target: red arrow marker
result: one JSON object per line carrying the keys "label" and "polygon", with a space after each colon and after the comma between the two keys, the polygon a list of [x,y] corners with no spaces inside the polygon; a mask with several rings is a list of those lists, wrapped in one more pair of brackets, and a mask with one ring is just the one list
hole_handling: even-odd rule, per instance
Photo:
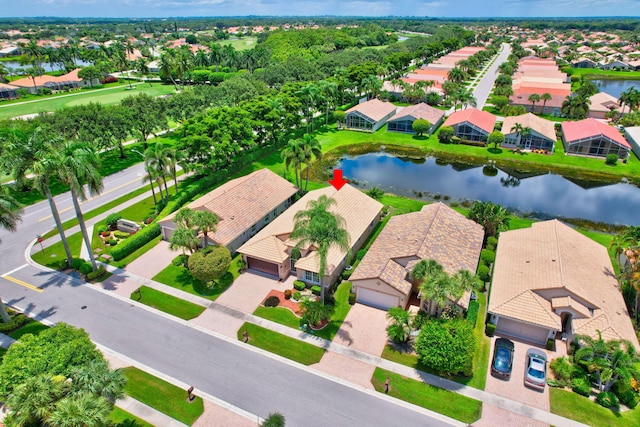
{"label": "red arrow marker", "polygon": [[334,175],[333,180],[329,180],[328,182],[332,185],[338,190],[340,190],[348,181],[344,179],[343,178],[343,171],[339,169],[335,169],[337,170],[334,170]]}

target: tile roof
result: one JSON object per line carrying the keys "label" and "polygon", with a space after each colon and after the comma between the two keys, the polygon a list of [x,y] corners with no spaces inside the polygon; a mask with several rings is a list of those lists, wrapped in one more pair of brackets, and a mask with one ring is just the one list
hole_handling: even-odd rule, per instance
{"label": "tile roof", "polygon": [[620,110],[621,106],[617,98],[605,92],[599,92],[590,97],[591,102],[589,107],[590,111],[607,112],[614,110]]}
{"label": "tile roof", "polygon": [[527,113],[519,116],[508,116],[504,118],[502,129],[502,133],[506,135],[513,133],[511,130],[516,123],[521,124],[524,128],[528,127],[532,130],[553,141],[556,141],[556,134],[554,124],[554,122],[539,117],[531,113]]}
{"label": "tile roof", "polygon": [[352,281],[363,279],[380,278],[396,289],[408,295],[411,288],[404,279],[407,273],[418,260],[425,259],[433,259],[439,262],[447,273],[452,274],[460,270],[475,272],[484,236],[484,228],[442,203],[434,203],[423,207],[421,211],[392,217],[388,222],[351,276]]}
{"label": "tile roof", "polygon": [[580,140],[599,136],[601,135],[624,147],[631,148],[629,144],[615,127],[609,125],[601,122],[593,118],[589,118],[579,121],[570,121],[562,122],[561,127],[566,143],[571,143]]}
{"label": "tile roof", "polygon": [[346,111],[347,114],[353,112],[358,112],[368,117],[377,122],[396,110],[396,106],[389,102],[385,102],[375,98],[368,101],[359,104],[351,108]]}
{"label": "tile roof", "polygon": [[[44,75],[35,77],[35,86],[42,86],[46,83],[62,83],[71,81],[80,82],[83,80],[78,77],[79,68],[78,68],[64,75],[60,76],[56,76]],[[30,77],[26,77],[19,79],[15,80],[10,83],[11,85],[16,86],[31,88],[34,86],[34,80]]]}
{"label": "tile roof", "polygon": [[[366,231],[379,214],[383,205],[347,183],[338,191],[333,187],[327,187],[309,192],[292,206],[261,230],[240,248],[238,252],[248,254],[255,253],[254,245],[259,244],[265,246],[260,242],[265,238],[273,236],[289,247],[293,247],[296,243],[288,237],[293,230],[295,222],[294,217],[297,212],[306,209],[309,201],[316,200],[322,195],[335,199],[336,203],[330,210],[340,215],[345,219],[345,227],[350,237],[350,244],[354,245]],[[328,251],[326,275],[330,275],[345,257],[346,253],[333,245]],[[295,267],[309,271],[319,272],[319,260],[314,249],[309,255],[298,260]],[[273,254],[270,259],[277,259],[278,254]],[[262,258],[267,259],[264,252]]]}
{"label": "tile roof", "polygon": [[443,126],[453,126],[461,123],[468,122],[489,133],[493,131],[496,120],[496,118],[493,114],[473,108],[470,108],[458,111],[453,113],[448,117]]}
{"label": "tile roof", "polygon": [[557,330],[561,330],[560,317],[554,310],[567,303],[573,308],[574,314],[572,322],[575,333],[597,337],[597,329],[611,339],[629,339],[638,349],[638,342],[622,296],[620,292],[612,265],[606,248],[557,220],[533,223],[531,228],[507,231],[500,234],[494,268],[491,294],[488,310],[492,313]]}
{"label": "tile roof", "polygon": [[[297,192],[297,188],[285,179],[266,168],[254,172],[248,175],[229,181],[188,205],[192,209],[206,209],[215,213],[219,218],[216,232],[209,234],[210,238],[219,244],[226,246]],[[158,222],[162,225],[172,225],[175,213]]]}
{"label": "tile roof", "polygon": [[425,103],[421,103],[409,106],[404,108],[396,113],[389,121],[389,122],[411,116],[415,119],[423,119],[429,121],[432,125],[440,121],[444,116],[445,112],[429,105]]}

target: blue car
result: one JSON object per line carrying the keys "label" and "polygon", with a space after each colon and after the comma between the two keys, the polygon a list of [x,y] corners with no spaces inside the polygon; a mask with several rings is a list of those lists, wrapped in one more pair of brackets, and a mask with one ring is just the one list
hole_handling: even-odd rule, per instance
{"label": "blue car", "polygon": [[508,380],[510,377],[512,371],[514,354],[514,343],[508,339],[502,338],[498,338],[495,342],[493,359],[491,367],[491,374],[496,377]]}

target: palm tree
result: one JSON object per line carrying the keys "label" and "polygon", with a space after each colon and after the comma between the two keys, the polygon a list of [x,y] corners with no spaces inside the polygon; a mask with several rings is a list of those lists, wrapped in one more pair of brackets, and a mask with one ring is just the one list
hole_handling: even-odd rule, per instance
{"label": "palm tree", "polygon": [[485,231],[485,240],[489,237],[496,237],[500,231],[508,228],[509,222],[509,214],[507,210],[500,205],[489,202],[484,202],[476,201],[471,207],[468,213],[468,218],[483,226]]}
{"label": "palm tree", "polygon": [[297,212],[294,217],[295,224],[290,238],[298,240],[296,247],[315,246],[319,262],[318,274],[321,288],[321,300],[324,305],[324,276],[326,269],[328,252],[331,247],[336,247],[341,250],[347,252],[347,258],[350,251],[349,242],[350,238],[348,233],[345,228],[345,221],[340,215],[330,212],[329,209],[337,203],[334,198],[330,198],[325,195],[321,195],[317,200],[311,200],[307,205],[308,210],[302,210]]}
{"label": "palm tree", "polygon": [[541,100],[541,96],[539,94],[533,93],[535,94],[531,94],[528,98],[529,101],[532,102],[532,113],[535,112],[535,103]]}
{"label": "palm tree", "polygon": [[336,93],[338,88],[337,84],[326,80],[321,80],[323,81],[318,82],[318,90],[322,93],[325,103],[325,124],[328,125],[329,115],[329,111],[331,107],[332,102],[335,102]]}
{"label": "palm tree", "polygon": [[120,369],[111,370],[105,360],[101,359],[95,359],[87,364],[73,367],[70,371],[69,376],[72,380],[73,387],[80,393],[90,393],[105,398],[112,403],[124,396],[124,387],[126,383],[126,378],[123,371]]}
{"label": "palm tree", "polygon": [[153,147],[149,147],[144,153],[144,157],[145,167],[154,168],[158,175],[163,181],[166,194],[169,198],[168,185],[167,187],[166,177],[171,173],[169,172],[172,154],[176,154],[170,147],[166,147],[160,142]]}
{"label": "palm tree", "polygon": [[304,163],[306,164],[306,176],[305,187],[304,191],[307,192],[309,179],[309,174],[312,158],[319,159],[322,157],[321,145],[314,135],[308,134],[304,134],[302,138],[298,140],[301,147],[304,159]]}
{"label": "palm tree", "polygon": [[410,325],[411,321],[411,314],[400,307],[391,307],[388,311],[386,317],[390,322],[390,323],[386,330],[390,339],[399,344],[409,341],[411,329]]}
{"label": "palm tree", "polygon": [[300,170],[302,165],[305,161],[304,151],[299,139],[295,140],[289,140],[287,146],[282,150],[281,154],[285,162],[285,170],[289,171],[289,166],[293,165],[296,187],[300,188]]}
{"label": "palm tree", "polygon": [[282,414],[278,412],[273,412],[275,413],[270,413],[268,417],[262,422],[261,427],[284,427],[285,425],[285,418]]}
{"label": "palm tree", "polygon": [[209,54],[209,63],[215,65],[216,69],[216,72],[219,71],[219,66],[222,56],[222,50],[220,45],[216,43],[211,43],[209,46],[210,49]]}
{"label": "palm tree", "polygon": [[367,92],[368,99],[372,99],[378,96],[383,84],[381,80],[379,80],[377,76],[373,75],[369,75],[364,77],[361,83],[361,86],[364,91]]}
{"label": "palm tree", "polygon": [[[0,227],[9,231],[15,232],[17,228],[17,223],[21,221],[22,205],[16,201],[13,197],[9,195],[6,187],[2,186],[0,189]],[[0,297],[0,317],[4,323],[9,322],[10,318],[7,312],[6,306]]]}
{"label": "palm tree", "polygon": [[552,100],[552,95],[549,93],[546,92],[541,95],[540,96],[540,100],[542,100],[543,101],[542,114],[544,114],[545,108],[548,101]]}
{"label": "palm tree", "polygon": [[589,98],[585,96],[575,95],[571,95],[566,98],[563,102],[561,108],[561,112],[566,116],[573,119],[580,119],[585,118],[589,110],[589,107],[591,102]]}
{"label": "palm tree", "polygon": [[459,84],[465,81],[468,77],[464,70],[458,67],[453,67],[448,73],[448,81],[454,82]]}
{"label": "palm tree", "polygon": [[[149,182],[151,188],[152,194],[154,201],[154,205],[157,205],[157,201],[154,187],[153,183],[158,181],[158,175],[156,170],[146,164],[145,169],[146,174],[143,178],[143,183]],[[162,202],[164,203],[164,195],[160,186],[160,193]]]}
{"label": "palm tree", "polygon": [[54,410],[51,414],[46,425],[65,427],[101,427],[108,424],[110,419],[109,415],[114,409],[107,399],[94,396],[90,394],[84,394],[79,396],[69,396],[64,398],[57,402]]}
{"label": "palm tree", "polygon": [[11,410],[10,417],[12,425],[20,426],[43,425],[48,421],[50,416],[54,412],[56,403],[63,398],[67,390],[68,385],[65,381],[55,380],[52,376],[43,374],[28,378],[26,381],[16,387],[7,399],[6,404]]}
{"label": "palm tree", "polygon": [[630,112],[636,109],[640,106],[640,92],[633,86],[621,93],[619,100],[623,109],[625,105],[629,107]]}
{"label": "palm tree", "polygon": [[310,126],[312,127],[313,114],[315,106],[318,101],[320,97],[320,93],[318,87],[312,83],[305,86],[296,93],[299,96],[303,98],[305,105],[305,113],[307,129],[307,133],[311,132],[310,131]]}
{"label": "palm tree", "polygon": [[214,213],[210,211],[206,210],[196,210],[193,215],[193,221],[194,225],[200,229],[204,236],[204,247],[206,248],[208,245],[208,232],[215,233],[216,229],[216,225],[218,224],[219,220],[218,216]]}
{"label": "palm tree", "polygon": [[184,255],[184,250],[187,249],[193,254],[198,247],[200,242],[193,229],[185,227],[180,224],[174,231],[169,241],[169,249],[175,251],[181,249]]}
{"label": "palm tree", "polygon": [[161,78],[165,79],[169,79],[173,84],[176,91],[178,90],[177,84],[173,77],[175,73],[175,62],[174,55],[172,50],[169,50],[161,55],[159,63],[159,73]]}
{"label": "palm tree", "polygon": [[169,174],[173,177],[176,194],[178,193],[177,172],[177,168],[180,167],[185,173],[189,171],[191,166],[183,151],[176,150],[172,148],[167,149],[169,165],[168,163]]}
{"label": "palm tree", "polygon": [[302,319],[307,322],[311,326],[317,326],[324,320],[329,318],[333,314],[334,306],[330,305],[324,305],[324,297],[320,296],[322,301],[306,298],[300,303],[300,308]]}
{"label": "palm tree", "polygon": [[458,103],[460,103],[462,108],[466,109],[468,106],[477,107],[477,102],[472,90],[464,87],[461,87],[454,95],[454,101],[455,99],[454,108],[455,112]]}
{"label": "palm tree", "polygon": [[62,149],[60,155],[59,173],[62,181],[70,186],[70,191],[76,215],[94,271],[97,270],[97,265],[93,255],[91,240],[88,234],[82,211],[80,207],[79,200],[86,200],[86,196],[84,185],[86,185],[91,195],[99,194],[103,188],[102,176],[100,174],[98,167],[99,163],[94,148],[87,144],[79,142],[67,142]]}

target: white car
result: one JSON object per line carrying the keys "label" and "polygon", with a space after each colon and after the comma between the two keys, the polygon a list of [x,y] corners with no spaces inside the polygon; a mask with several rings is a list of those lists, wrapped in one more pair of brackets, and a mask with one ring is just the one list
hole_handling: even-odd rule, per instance
{"label": "white car", "polygon": [[524,380],[524,385],[538,390],[543,391],[546,385],[546,375],[547,357],[542,350],[532,348],[527,350]]}

